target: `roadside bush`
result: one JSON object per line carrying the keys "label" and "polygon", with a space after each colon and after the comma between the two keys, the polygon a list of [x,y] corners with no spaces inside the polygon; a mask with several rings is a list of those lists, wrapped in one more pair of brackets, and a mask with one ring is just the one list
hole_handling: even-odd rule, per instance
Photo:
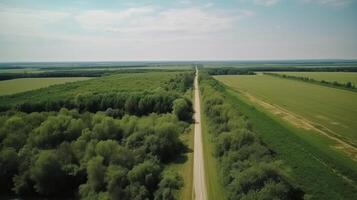
{"label": "roadside bush", "polygon": [[176,99],[173,103],[173,113],[177,116],[179,120],[188,121],[188,122],[192,121],[193,109],[191,101],[188,100],[184,98],[178,98],[180,99]]}

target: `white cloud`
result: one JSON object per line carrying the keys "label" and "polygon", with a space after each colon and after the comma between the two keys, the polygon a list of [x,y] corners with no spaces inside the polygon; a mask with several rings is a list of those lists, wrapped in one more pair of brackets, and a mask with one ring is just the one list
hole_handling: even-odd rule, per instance
{"label": "white cloud", "polygon": [[229,29],[240,19],[254,15],[253,11],[243,10],[229,12],[215,9],[204,9],[197,7],[174,9],[162,9],[150,7],[141,7],[137,8],[130,8],[125,10],[113,11],[94,10],[82,12],[77,16],[75,18],[82,27],[86,29],[98,31],[106,31],[124,33],[144,34],[148,32],[173,33],[205,33],[219,31]]}
{"label": "white cloud", "polygon": [[[204,6],[200,7],[173,8],[165,9],[158,7],[146,6],[134,7],[115,11],[111,10],[91,10],[64,12],[45,10],[36,10],[0,7],[0,20],[1,34],[18,35],[26,35],[44,37],[56,37],[65,38],[68,33],[82,37],[87,36],[104,36],[108,38],[120,35],[121,38],[129,39],[133,37],[147,39],[146,34],[157,35],[168,37],[176,36],[187,37],[194,36],[200,34],[209,34],[231,29],[235,27],[238,21],[253,16],[254,12],[247,10],[222,10]],[[77,32],[70,32],[65,28],[75,29]]]}
{"label": "white cloud", "polygon": [[267,6],[271,6],[276,4],[281,0],[253,0],[254,3],[258,5]]}
{"label": "white cloud", "polygon": [[304,2],[309,3],[316,3],[321,5],[336,6],[343,6],[351,3],[353,1],[351,0],[303,0]]}

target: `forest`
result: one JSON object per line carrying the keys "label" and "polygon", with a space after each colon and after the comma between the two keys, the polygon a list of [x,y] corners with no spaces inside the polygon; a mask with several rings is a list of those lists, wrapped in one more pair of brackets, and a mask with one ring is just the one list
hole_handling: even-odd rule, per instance
{"label": "forest", "polygon": [[261,140],[252,130],[252,125],[246,117],[239,112],[239,108],[233,106],[225,96],[224,91],[224,87],[206,73],[201,73],[200,78],[200,86],[203,102],[203,112],[207,117],[208,133],[213,136],[214,150],[214,156],[218,159],[219,167],[219,176],[224,187],[227,199],[302,199],[304,195],[303,191],[293,184],[285,166],[280,161],[275,158],[274,154]]}
{"label": "forest", "polygon": [[[184,184],[182,178],[176,171],[165,170],[166,166],[186,151],[185,144],[181,141],[179,136],[190,128],[193,112],[190,92],[193,84],[193,72],[181,72],[173,76],[166,76],[157,86],[162,89],[148,91],[138,89],[133,91],[115,92],[81,93],[76,95],[69,95],[65,98],[48,98],[42,95],[43,101],[34,102],[25,102],[4,107],[0,115],[0,161],[1,193],[17,197],[49,198],[54,197],[90,199],[175,199],[175,194]],[[149,72],[145,77],[149,80],[151,76]]]}

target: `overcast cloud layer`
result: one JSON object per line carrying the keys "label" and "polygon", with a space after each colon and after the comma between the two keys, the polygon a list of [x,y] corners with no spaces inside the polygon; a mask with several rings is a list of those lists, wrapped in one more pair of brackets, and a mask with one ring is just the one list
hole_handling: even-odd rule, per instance
{"label": "overcast cloud layer", "polygon": [[263,0],[195,1],[185,0],[174,3],[156,0],[149,1],[83,0],[65,0],[58,2],[47,0],[5,0],[0,3],[0,62],[9,61],[74,61],[97,60],[213,60],[284,59],[357,58],[357,22],[357,4],[355,0]]}

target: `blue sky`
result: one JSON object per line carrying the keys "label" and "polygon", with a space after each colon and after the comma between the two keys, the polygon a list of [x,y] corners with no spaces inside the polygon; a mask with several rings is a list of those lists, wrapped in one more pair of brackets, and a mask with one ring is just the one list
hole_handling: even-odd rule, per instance
{"label": "blue sky", "polygon": [[176,1],[158,0],[145,1],[141,0],[63,0],[59,1],[47,0],[1,0],[0,5],[0,62],[15,61],[77,61],[178,60],[223,60],[290,59],[357,59],[357,0],[180,0]]}

